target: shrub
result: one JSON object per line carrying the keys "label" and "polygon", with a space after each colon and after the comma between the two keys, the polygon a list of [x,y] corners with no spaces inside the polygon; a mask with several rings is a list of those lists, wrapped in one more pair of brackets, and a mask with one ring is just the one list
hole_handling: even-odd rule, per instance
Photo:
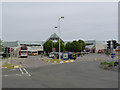
{"label": "shrub", "polygon": [[108,67],[112,67],[112,64],[109,64]]}
{"label": "shrub", "polygon": [[112,64],[114,62],[112,61],[109,63]]}
{"label": "shrub", "polygon": [[104,54],[109,55],[110,55],[110,52],[107,52]]}
{"label": "shrub", "polygon": [[105,61],[106,62],[102,62],[100,63],[104,65],[108,64],[109,64],[109,63]]}
{"label": "shrub", "polygon": [[108,67],[104,67],[104,69],[110,69]]}
{"label": "shrub", "polygon": [[116,55],[116,53],[112,53],[115,55]]}
{"label": "shrub", "polygon": [[118,62],[114,62],[114,66],[117,66],[118,64]]}

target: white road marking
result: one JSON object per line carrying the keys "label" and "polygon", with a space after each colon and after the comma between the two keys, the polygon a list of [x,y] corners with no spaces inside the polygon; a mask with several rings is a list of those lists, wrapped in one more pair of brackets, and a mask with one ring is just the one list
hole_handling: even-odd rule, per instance
{"label": "white road marking", "polygon": [[23,76],[20,74],[15,74],[18,76]]}
{"label": "white road marking", "polygon": [[29,75],[27,76],[31,76],[31,74],[29,74],[27,70],[24,68],[23,69],[26,73],[27,74]]}
{"label": "white road marking", "polygon": [[30,76],[31,76],[31,74],[27,74]]}
{"label": "white road marking", "polygon": [[27,70],[24,68],[22,69],[28,74]]}
{"label": "white road marking", "polygon": [[9,76],[7,75],[2,75],[5,76]]}
{"label": "white road marking", "polygon": [[20,68],[18,69],[20,70],[22,74],[24,74],[23,70]]}

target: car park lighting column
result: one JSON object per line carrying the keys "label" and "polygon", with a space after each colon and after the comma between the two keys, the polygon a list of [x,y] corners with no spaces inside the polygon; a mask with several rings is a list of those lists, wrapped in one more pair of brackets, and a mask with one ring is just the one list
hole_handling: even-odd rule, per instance
{"label": "car park lighting column", "polygon": [[60,17],[58,20],[59,24],[58,28],[59,26],[59,62],[60,60],[60,19],[65,17],[62,17],[64,16]]}

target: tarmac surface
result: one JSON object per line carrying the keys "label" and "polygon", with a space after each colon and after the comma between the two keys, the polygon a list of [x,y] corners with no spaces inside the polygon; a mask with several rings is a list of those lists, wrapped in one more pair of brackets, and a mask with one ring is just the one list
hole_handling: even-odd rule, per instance
{"label": "tarmac surface", "polygon": [[74,62],[61,64],[49,64],[43,61],[42,63],[42,59],[37,59],[41,57],[30,57],[27,59],[24,61],[23,59],[24,63],[23,68],[19,69],[3,69],[3,73],[2,80],[3,78],[2,84],[3,82],[3,88],[118,88],[118,72],[116,71],[111,71],[102,69],[98,67],[101,61],[105,61],[105,60],[109,61],[111,58],[101,54],[89,54],[82,57],[76,58],[78,59]]}

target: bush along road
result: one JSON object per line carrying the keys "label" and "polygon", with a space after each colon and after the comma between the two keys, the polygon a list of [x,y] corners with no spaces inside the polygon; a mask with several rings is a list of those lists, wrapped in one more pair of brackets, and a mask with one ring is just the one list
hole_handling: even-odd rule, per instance
{"label": "bush along road", "polygon": [[99,66],[101,66],[99,67],[107,70],[117,71],[120,71],[119,64],[119,62],[118,61],[112,62],[114,61],[109,62],[105,61],[103,62],[101,62]]}

